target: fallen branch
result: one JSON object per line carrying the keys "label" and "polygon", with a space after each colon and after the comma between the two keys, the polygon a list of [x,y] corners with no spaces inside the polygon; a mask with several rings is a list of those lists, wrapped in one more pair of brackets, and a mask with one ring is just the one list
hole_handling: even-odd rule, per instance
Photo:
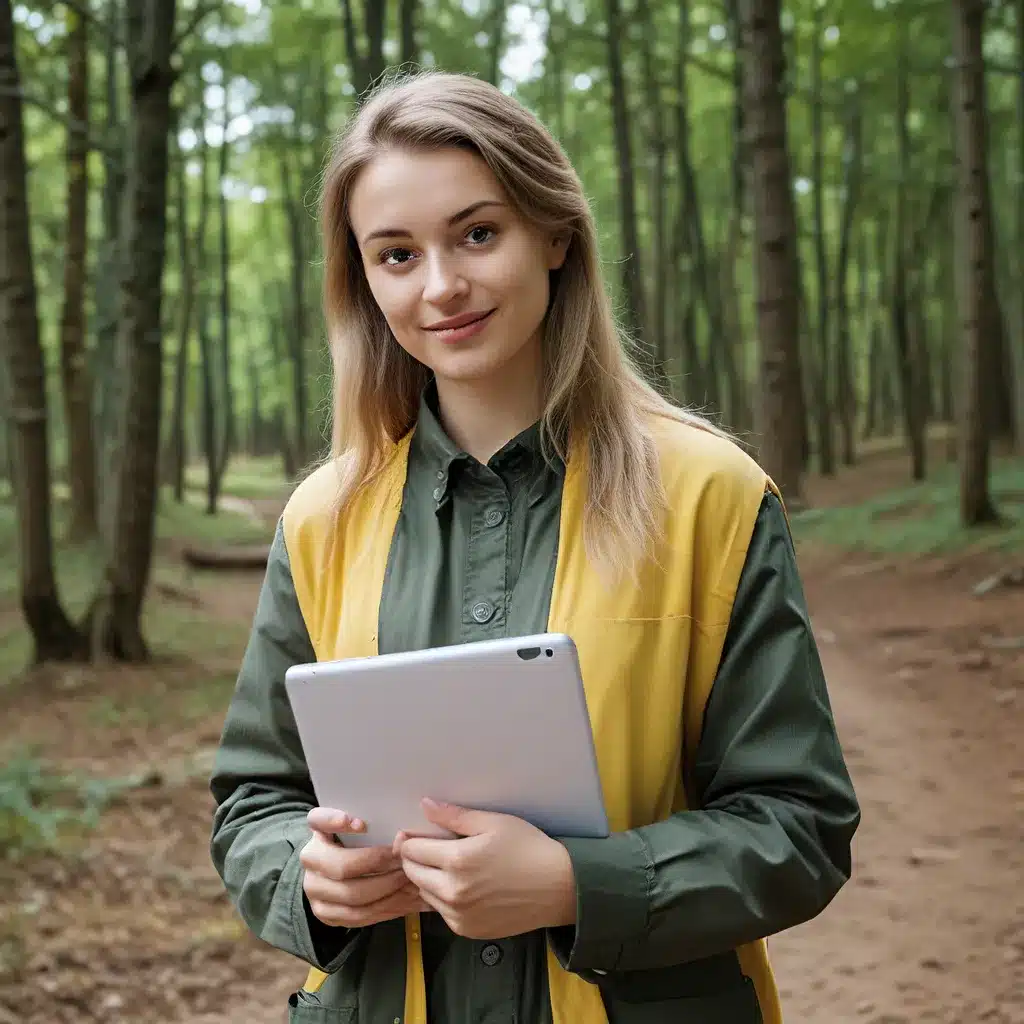
{"label": "fallen branch", "polygon": [[983,596],[996,589],[1003,586],[1024,586],[1024,566],[1020,566],[1004,569],[984,579],[974,586],[973,590],[974,596]]}
{"label": "fallen branch", "polygon": [[266,546],[247,548],[206,549],[187,547],[182,552],[183,559],[191,568],[228,571],[247,570],[261,570],[266,568],[270,549]]}

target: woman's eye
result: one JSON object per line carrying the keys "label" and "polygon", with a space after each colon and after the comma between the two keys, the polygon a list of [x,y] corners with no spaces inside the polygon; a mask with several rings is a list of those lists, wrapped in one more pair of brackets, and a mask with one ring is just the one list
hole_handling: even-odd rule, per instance
{"label": "woman's eye", "polygon": [[394,248],[385,251],[381,253],[380,258],[381,262],[391,266],[395,266],[403,264],[412,258],[412,253],[409,249]]}
{"label": "woman's eye", "polygon": [[492,228],[484,226],[477,226],[470,230],[467,236],[468,239],[475,244],[482,244],[490,240],[495,233]]}

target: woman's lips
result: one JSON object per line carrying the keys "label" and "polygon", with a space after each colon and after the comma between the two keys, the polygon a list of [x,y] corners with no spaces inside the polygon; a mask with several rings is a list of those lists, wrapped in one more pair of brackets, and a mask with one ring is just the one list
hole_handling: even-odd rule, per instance
{"label": "woman's lips", "polygon": [[473,313],[451,318],[438,324],[425,329],[446,344],[458,343],[474,336],[482,331],[488,323],[495,310],[482,313]]}

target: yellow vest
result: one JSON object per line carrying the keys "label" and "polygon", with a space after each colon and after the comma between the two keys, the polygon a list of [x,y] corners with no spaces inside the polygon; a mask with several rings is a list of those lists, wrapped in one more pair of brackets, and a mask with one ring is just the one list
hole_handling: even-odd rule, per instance
{"label": "yellow vest", "polygon": [[[636,578],[609,583],[587,558],[582,533],[587,486],[584,460],[573,456],[566,467],[556,568],[548,622],[548,631],[569,634],[577,645],[607,811],[613,832],[651,824],[687,808],[687,779],[701,732],[704,709],[716,674],[746,550],[764,493],[775,486],[757,464],[732,443],[690,426],[659,418],[653,425],[669,507],[661,541]],[[396,445],[383,472],[349,501],[339,518],[332,509],[339,482],[333,463],[320,468],[297,487],[284,514],[284,529],[297,596],[318,661],[376,655],[378,613],[390,546],[401,507],[411,433]],[[608,1024],[598,987],[563,969],[549,948],[547,960],[553,1024]],[[737,949],[741,968],[754,982],[765,1024],[782,1024],[780,1002],[763,940]],[[419,915],[406,918],[407,961],[404,1024],[427,1024]],[[312,968],[304,987],[315,992],[326,976]]]}

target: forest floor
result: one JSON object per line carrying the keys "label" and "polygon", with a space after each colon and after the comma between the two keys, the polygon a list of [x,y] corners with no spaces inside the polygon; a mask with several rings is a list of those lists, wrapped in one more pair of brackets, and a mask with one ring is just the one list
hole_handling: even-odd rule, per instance
{"label": "forest floor", "polygon": [[[976,585],[1024,559],[1024,464],[1007,462],[998,469],[997,500],[1019,518],[1016,528],[964,538],[955,530],[955,494],[946,469],[927,485],[907,489],[907,460],[882,451],[834,480],[809,482],[813,511],[795,519],[802,569],[843,744],[863,807],[863,823],[855,841],[855,877],[819,919],[774,938],[770,946],[789,1021],[811,1024],[1024,1023],[1024,760],[1017,745],[1024,723],[1024,589],[1009,578],[979,594]],[[179,520],[164,531],[156,586],[146,621],[158,658],[144,669],[67,668],[15,673],[17,610],[2,577],[12,569],[0,535],[0,997],[0,1024],[244,1024],[284,1022],[286,996],[304,977],[303,965],[266,949],[246,934],[224,896],[207,854],[211,805],[206,780],[257,593],[260,574],[182,572],[174,529],[213,529]],[[253,530],[255,513],[267,537],[281,499],[265,496],[242,508],[248,519],[219,526],[224,535]],[[34,809],[29,817],[15,809],[22,798]]]}

